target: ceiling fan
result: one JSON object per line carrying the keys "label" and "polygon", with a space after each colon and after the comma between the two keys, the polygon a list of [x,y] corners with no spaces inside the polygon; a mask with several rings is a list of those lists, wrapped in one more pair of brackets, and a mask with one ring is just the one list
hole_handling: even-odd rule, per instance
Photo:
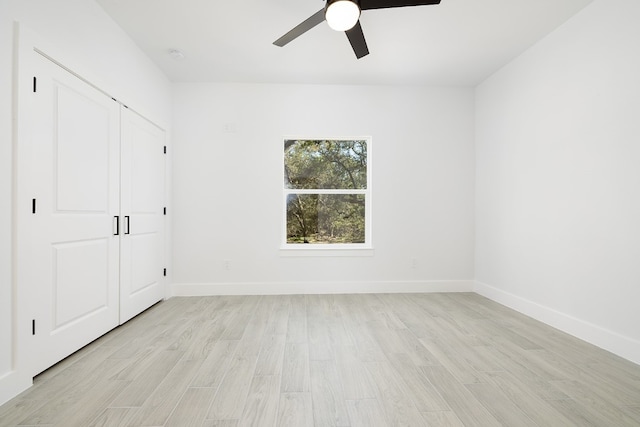
{"label": "ceiling fan", "polygon": [[360,14],[362,10],[404,7],[409,6],[430,5],[439,4],[441,0],[326,0],[326,4],[324,8],[320,10],[278,39],[272,44],[282,47],[319,24],[325,20],[332,29],[345,32],[357,58],[359,59],[369,54],[369,52],[359,20]]}

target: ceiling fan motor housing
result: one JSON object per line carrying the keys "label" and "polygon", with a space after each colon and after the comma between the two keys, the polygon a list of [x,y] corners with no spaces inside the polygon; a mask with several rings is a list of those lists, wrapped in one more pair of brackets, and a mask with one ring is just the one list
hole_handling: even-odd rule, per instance
{"label": "ceiling fan motor housing", "polygon": [[358,7],[359,9],[360,7],[360,1],[358,0],[327,0],[326,3],[325,9],[329,7],[329,5],[339,1],[349,1],[356,4]]}

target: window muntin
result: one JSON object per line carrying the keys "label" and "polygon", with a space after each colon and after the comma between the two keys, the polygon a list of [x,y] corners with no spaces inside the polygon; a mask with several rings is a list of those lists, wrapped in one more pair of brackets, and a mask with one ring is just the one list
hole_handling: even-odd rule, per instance
{"label": "window muntin", "polygon": [[286,138],[284,142],[284,195],[285,203],[284,248],[318,249],[323,248],[370,248],[371,242],[370,216],[371,212],[370,179],[370,138],[312,139]]}

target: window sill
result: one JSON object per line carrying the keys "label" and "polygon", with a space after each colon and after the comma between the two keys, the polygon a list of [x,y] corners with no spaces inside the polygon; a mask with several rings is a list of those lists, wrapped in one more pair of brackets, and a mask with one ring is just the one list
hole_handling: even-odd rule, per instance
{"label": "window sill", "polygon": [[370,247],[331,248],[317,246],[299,245],[301,246],[285,247],[281,247],[279,251],[281,257],[372,257],[374,254],[374,249]]}

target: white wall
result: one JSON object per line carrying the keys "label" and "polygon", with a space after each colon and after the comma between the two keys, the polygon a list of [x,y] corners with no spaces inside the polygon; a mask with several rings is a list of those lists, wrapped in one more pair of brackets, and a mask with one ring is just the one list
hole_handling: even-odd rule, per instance
{"label": "white wall", "polygon": [[597,0],[546,38],[477,88],[477,126],[476,137],[477,169],[476,275],[479,292],[639,363],[640,357],[640,40],[640,3],[636,0]]}
{"label": "white wall", "polygon": [[13,25],[14,21],[36,33],[47,46],[53,48],[48,53],[81,75],[157,123],[169,129],[171,117],[170,84],[166,78],[103,11],[97,4],[90,0],[0,0],[0,224],[3,224],[0,241],[0,404],[30,383],[30,379],[25,379],[15,367],[13,338],[16,326],[24,329],[25,325],[14,325],[14,315],[12,281],[13,263],[10,230],[7,226],[12,220],[12,185],[14,177],[12,139],[12,111]]}
{"label": "white wall", "polygon": [[[474,98],[472,89],[347,86],[210,84],[179,84],[174,86],[174,199],[173,230],[174,290],[176,294],[300,292],[338,292],[412,290],[471,290],[473,277],[474,205]],[[352,258],[295,258],[279,256],[282,228],[283,139],[285,135],[329,137],[334,136],[373,136],[373,230],[374,256]],[[230,260],[231,270],[224,270],[224,260]],[[237,128],[237,132],[225,132],[226,127]],[[416,269],[411,266],[412,258],[416,259]]]}

